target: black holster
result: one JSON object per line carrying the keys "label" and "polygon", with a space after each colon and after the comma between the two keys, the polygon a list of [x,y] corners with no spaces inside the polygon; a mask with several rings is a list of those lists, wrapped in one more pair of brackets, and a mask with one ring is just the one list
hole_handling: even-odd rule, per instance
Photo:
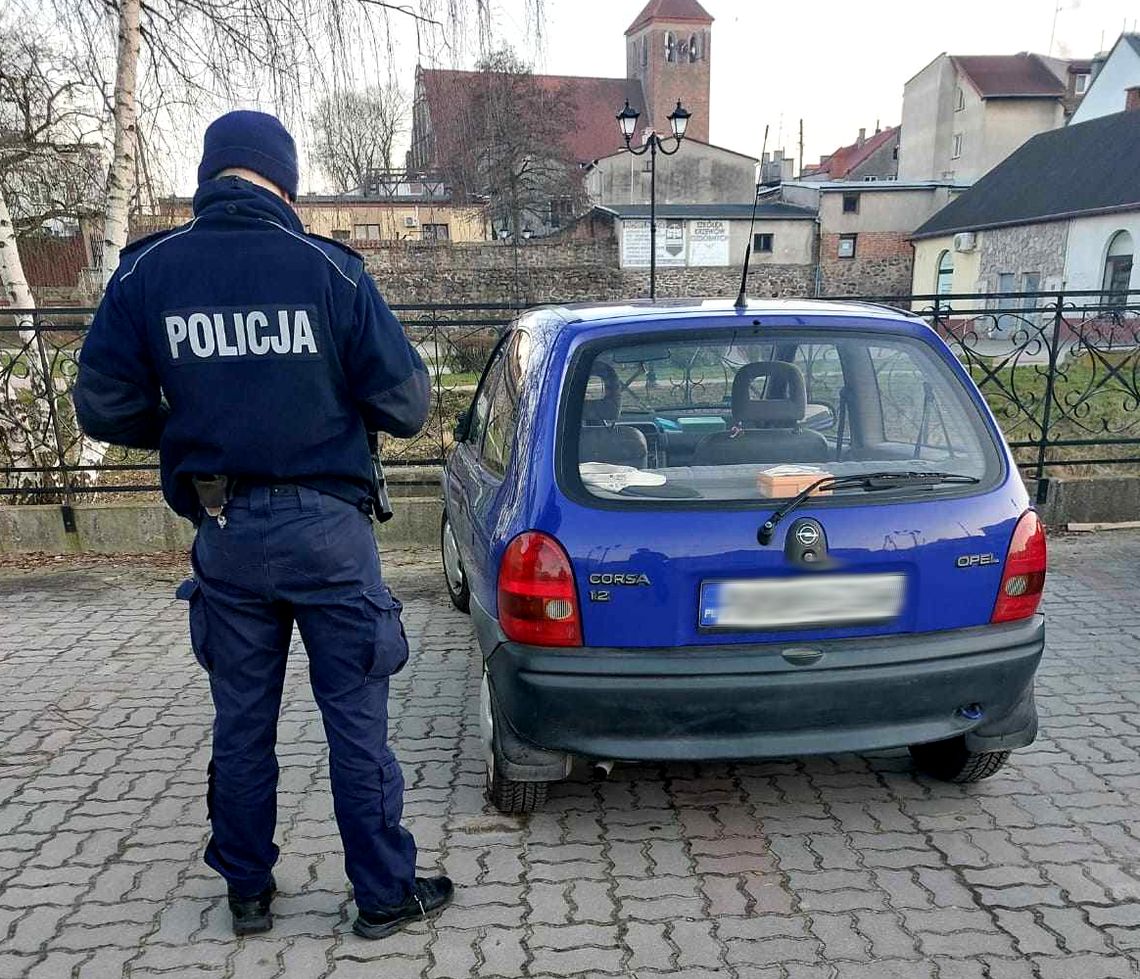
{"label": "black holster", "polygon": [[204,510],[214,515],[222,509],[230,499],[230,479],[224,475],[193,475],[192,482],[200,503]]}

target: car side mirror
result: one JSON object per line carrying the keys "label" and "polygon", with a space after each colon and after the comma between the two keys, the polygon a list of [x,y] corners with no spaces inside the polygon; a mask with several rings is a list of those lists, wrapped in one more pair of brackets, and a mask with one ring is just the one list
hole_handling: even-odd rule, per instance
{"label": "car side mirror", "polygon": [[453,431],[454,442],[458,443],[466,441],[470,433],[471,421],[471,409],[469,408],[458,415]]}

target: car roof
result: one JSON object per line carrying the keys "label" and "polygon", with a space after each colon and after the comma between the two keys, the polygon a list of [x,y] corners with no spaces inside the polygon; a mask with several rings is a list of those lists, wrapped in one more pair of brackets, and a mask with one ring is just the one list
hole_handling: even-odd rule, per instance
{"label": "car roof", "polygon": [[679,299],[638,300],[550,305],[530,310],[520,316],[519,325],[558,330],[604,323],[656,323],[671,319],[757,317],[763,315],[786,317],[856,317],[862,321],[871,320],[920,322],[914,314],[904,309],[866,302],[799,299],[750,299],[745,307],[738,307],[728,298],[684,298]]}

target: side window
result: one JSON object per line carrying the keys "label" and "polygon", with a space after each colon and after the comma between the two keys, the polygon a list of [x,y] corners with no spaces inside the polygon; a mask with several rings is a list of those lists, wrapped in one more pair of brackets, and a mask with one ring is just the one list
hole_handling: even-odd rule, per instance
{"label": "side window", "polygon": [[843,370],[837,347],[832,343],[804,344],[797,345],[793,362],[800,370],[804,378],[807,410],[804,426],[829,433],[835,428],[840,408],[841,393],[844,389]]}
{"label": "side window", "polygon": [[945,372],[934,370],[915,351],[893,346],[869,346],[868,350],[877,384],[885,441],[907,447],[907,455],[927,460],[952,458],[971,448],[971,424],[961,402],[948,387]]}
{"label": "side window", "polygon": [[504,475],[508,466],[518,424],[519,404],[523,377],[527,369],[530,346],[530,336],[523,330],[517,330],[502,348],[503,355],[491,393],[481,457],[486,469],[497,476]]}
{"label": "side window", "polygon": [[466,441],[476,447],[481,443],[486,426],[493,390],[501,370],[506,342],[496,348],[484,371],[472,409],[472,413]]}

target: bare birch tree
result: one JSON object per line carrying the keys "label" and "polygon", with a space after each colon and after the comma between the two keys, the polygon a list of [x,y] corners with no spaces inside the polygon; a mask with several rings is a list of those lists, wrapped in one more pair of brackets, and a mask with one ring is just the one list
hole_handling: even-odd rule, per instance
{"label": "bare birch tree", "polygon": [[135,167],[137,148],[137,119],[136,96],[139,56],[141,45],[141,0],[119,0],[117,53],[112,115],[114,134],[112,158],[108,169],[104,212],[101,269],[106,284],[118,265],[120,252],[128,237],[129,207],[135,184]]}
{"label": "bare birch tree", "polygon": [[[105,62],[108,34],[115,36],[114,87],[111,108],[114,147],[108,175],[104,213],[103,272],[109,278],[127,238],[129,209],[136,190],[137,112],[140,88],[148,86],[157,104],[177,102],[190,107],[205,95],[231,101],[241,92],[255,92],[282,111],[298,104],[312,79],[321,78],[323,88],[343,90],[364,46],[374,51],[390,46],[393,20],[407,21],[415,26],[418,48],[433,57],[448,53],[458,57],[472,35],[485,51],[492,35],[491,0],[179,0],[21,0],[15,0],[34,13],[49,4],[66,34],[88,49],[90,63],[96,71]],[[525,0],[528,25],[536,36],[541,36],[544,0]]]}

